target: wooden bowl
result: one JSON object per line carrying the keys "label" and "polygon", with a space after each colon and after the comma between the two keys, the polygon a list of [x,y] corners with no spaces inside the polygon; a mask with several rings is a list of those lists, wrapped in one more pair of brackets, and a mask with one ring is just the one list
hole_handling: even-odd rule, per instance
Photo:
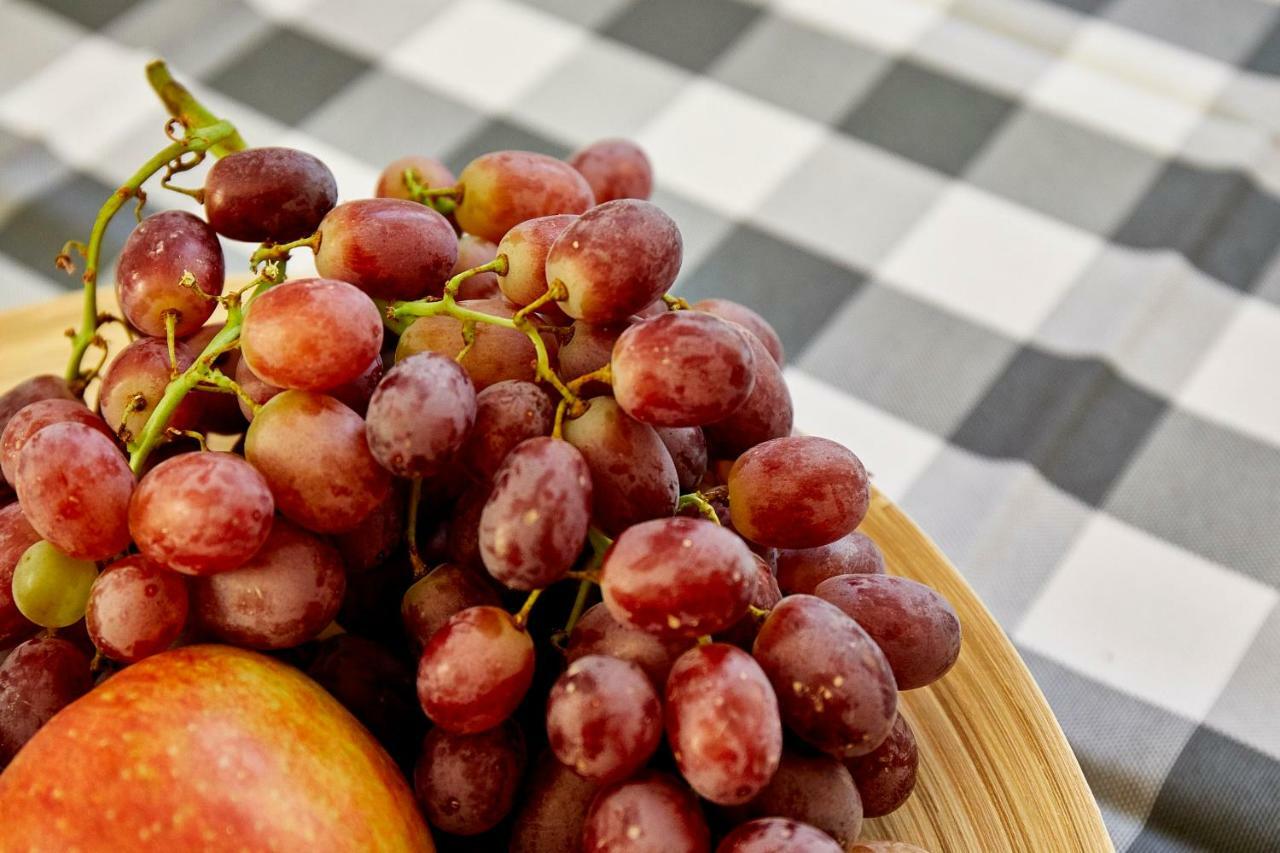
{"label": "wooden bowl", "polygon": [[[894,814],[866,822],[864,838],[886,838],[914,843],[933,853],[1069,852],[1114,850],[1097,807],[1078,764],[1044,698],[1011,643],[966,582],[926,535],[894,504],[877,492],[862,529],[883,548],[890,571],[929,584],[952,602],[963,624],[964,644],[958,663],[941,681],[929,687],[904,693],[902,707],[916,734],[920,752],[920,778],[910,802]],[[69,349],[61,332],[79,319],[80,297],[76,294],[0,315],[0,392],[38,372],[62,372]],[[107,332],[117,350],[124,335],[116,325]],[[115,310],[110,294],[103,293],[103,310]]]}

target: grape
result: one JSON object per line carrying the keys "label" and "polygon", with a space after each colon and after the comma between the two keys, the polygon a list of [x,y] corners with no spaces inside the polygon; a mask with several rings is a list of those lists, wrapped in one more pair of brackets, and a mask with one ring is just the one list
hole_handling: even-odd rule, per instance
{"label": "grape", "polygon": [[[130,441],[139,439],[152,412],[161,399],[173,375],[166,342],[156,338],[139,338],[120,351],[105,369],[99,396],[99,407],[103,418],[110,428],[116,430],[123,440]],[[168,426],[180,430],[196,427],[201,415],[201,397],[188,394],[178,405],[169,419]],[[184,342],[178,341],[175,345],[176,368],[180,373],[190,367],[196,358]]]}
{"label": "grape", "polygon": [[85,406],[82,402],[62,399],[48,399],[34,402],[15,413],[0,433],[0,468],[6,480],[13,482],[16,472],[16,463],[18,454],[29,438],[43,428],[55,423],[76,422],[95,429],[111,439],[115,437],[103,420]]}
{"label": "grape", "polygon": [[95,645],[106,657],[123,662],[133,662],[164,650],[173,644],[185,627],[189,606],[188,591],[183,578],[141,555],[133,555],[112,563],[95,580],[89,593],[85,618],[89,635]]}
{"label": "grape", "polygon": [[480,557],[491,575],[508,588],[524,590],[540,589],[564,577],[582,550],[590,521],[592,485],[588,466],[581,453],[569,443],[557,438],[537,437],[522,442],[509,455],[495,477],[493,489],[482,512],[479,529]]}
{"label": "grape", "polygon": [[[147,217],[134,227],[122,249],[117,264],[117,297],[126,320],[144,334],[159,337],[166,336],[165,313],[176,312],[175,336],[185,337],[197,331],[212,314],[217,302],[210,297],[223,293],[225,269],[222,249],[215,232],[202,219],[182,211],[170,210]],[[194,278],[193,287],[179,284],[188,273]]]}
{"label": "grape", "polygon": [[349,573],[365,572],[387,560],[401,543],[405,534],[405,513],[407,497],[403,490],[393,487],[385,499],[354,527],[347,531],[334,535],[332,541],[339,551]]}
{"label": "grape", "polygon": [[656,431],[670,455],[677,473],[680,491],[684,493],[691,492],[696,488],[707,468],[707,449],[705,437],[701,429],[697,427],[657,427]]}
{"label": "grape", "polygon": [[240,338],[242,357],[256,375],[269,384],[298,390],[323,391],[342,385],[360,376],[380,352],[383,329],[380,312],[369,297],[348,283],[320,278],[289,281],[271,288],[252,302],[245,317]]}
{"label": "grape", "polygon": [[665,639],[615,620],[604,604],[600,603],[588,608],[580,618],[570,636],[566,651],[567,661],[572,662],[590,655],[604,655],[630,662],[642,669],[656,688],[663,689],[675,660],[692,644],[687,638]]}
{"label": "grape", "polygon": [[124,550],[129,543],[128,508],[134,485],[134,476],[116,445],[96,429],[79,423],[59,423],[45,427],[27,441],[17,459],[15,484],[22,510],[32,527],[45,539],[69,556],[86,560],[105,559]]}
{"label": "grape", "polygon": [[251,242],[286,242],[310,235],[337,201],[337,187],[333,174],[324,163],[310,154],[294,149],[275,147],[249,148],[230,154],[216,161],[206,176],[204,187],[206,218],[215,231],[230,239]]}
{"label": "grape", "polygon": [[483,510],[491,491],[491,484],[486,482],[470,486],[459,498],[454,507],[453,513],[447,522],[447,550],[450,557],[460,565],[482,567],[479,542],[479,525]]}
{"label": "grape", "polygon": [[874,541],[864,534],[855,531],[826,545],[802,549],[779,549],[777,554],[778,584],[786,594],[812,594],[817,585],[829,578],[849,574],[885,574],[884,556]]}
{"label": "grape", "polygon": [[788,750],[783,753],[778,769],[769,784],[752,800],[730,814],[740,820],[772,817],[785,818],[810,825],[826,833],[842,845],[848,845],[855,841],[860,832],[863,819],[863,807],[849,770],[835,758],[827,755],[808,755]]}
{"label": "grape", "polygon": [[[380,353],[359,376],[324,393],[342,403],[362,417],[365,416],[372,395],[383,376],[383,361]],[[237,359],[234,370],[235,380],[249,397],[261,406],[285,389],[265,382],[257,376],[243,359]],[[252,422],[254,411],[241,399],[233,397],[245,421]]]}
{"label": "grape", "polygon": [[877,748],[867,755],[846,760],[846,765],[858,790],[866,817],[873,818],[889,814],[904,804],[909,797],[916,782],[919,758],[916,741],[912,729],[899,712],[888,736]]}
{"label": "grape", "polygon": [[455,835],[472,836],[493,828],[510,812],[526,762],[524,738],[518,726],[512,721],[502,726],[475,734],[454,734],[437,727],[427,734],[413,776],[414,790],[427,820],[435,827]]}
{"label": "grape", "polygon": [[[533,381],[536,376],[536,354],[533,344],[524,332],[478,322],[474,343],[461,362],[478,391],[503,380]],[[452,317],[440,315],[419,318],[401,335],[395,358],[400,361],[414,354],[429,351],[454,359],[464,346],[462,322]],[[459,302],[462,307],[498,317],[512,318],[516,311],[503,300],[485,299]],[[553,344],[553,340],[544,334],[544,343]]]}
{"label": "grape", "polygon": [[474,421],[476,413],[476,392],[466,373],[454,360],[434,353],[424,352],[398,361],[381,381],[370,402],[366,423],[366,432],[370,452],[388,470],[401,477],[423,477],[437,473],[461,445]]}
{"label": "grape", "polygon": [[[782,595],[769,563],[760,555],[752,553],[756,569],[752,596],[750,606],[758,609],[769,610],[782,600]],[[721,641],[731,643],[749,651],[759,631],[760,621],[754,614],[748,613],[718,637]]]}
{"label": "grape", "polygon": [[[212,432],[229,435],[243,433],[248,417],[241,411],[241,403],[237,395],[212,391],[197,390],[190,393],[198,395],[201,414],[197,429],[204,432]],[[189,350],[198,358],[215,336],[223,330],[225,323],[206,324],[184,340]],[[226,376],[235,377],[241,362],[239,348],[235,348],[222,352],[212,364]]]}
{"label": "grape", "polygon": [[595,783],[582,778],[550,756],[542,756],[537,762],[526,788],[524,803],[515,817],[510,850],[514,853],[578,853],[581,849],[583,828],[588,810],[597,791]]}
{"label": "grape", "polygon": [[890,732],[897,706],[897,692],[892,672],[881,651],[861,627],[836,607],[815,596],[796,595],[785,598],[773,609],[760,630],[753,649],[754,656],[775,688],[783,720],[791,731],[814,746],[842,758],[866,754],[874,749]]}
{"label": "grape", "polygon": [[568,159],[569,163],[585,177],[593,192],[597,204],[623,198],[648,199],[652,192],[653,178],[651,165],[643,150],[634,143],[623,139],[605,139],[593,143],[577,151]]}
{"label": "grape", "polygon": [[724,806],[748,802],[766,786],[778,767],[782,751],[782,727],[773,686],[751,656],[737,647],[722,643],[698,645],[684,653],[673,666],[665,690],[665,730],[681,774],[701,797]]}
{"label": "grape", "polygon": [[819,584],[814,594],[834,604],[862,627],[878,645],[891,666],[899,691],[923,687],[942,677],[956,661],[961,649],[961,629],[957,615],[948,601],[929,587],[912,580],[895,576],[862,574],[833,577]]}
{"label": "grape", "polygon": [[260,471],[270,486],[278,510],[293,521],[315,532],[332,533],[351,529],[374,510],[387,496],[391,487],[391,477],[369,452],[363,419],[331,397],[299,391],[286,391],[273,398],[259,411],[246,434],[245,457]]}
{"label": "grape", "polygon": [[553,244],[546,261],[547,281],[561,280],[569,295],[558,304],[569,316],[589,322],[606,324],[623,320],[666,292],[674,281],[682,260],[682,240],[676,224],[659,208],[645,201],[621,199],[594,207],[565,229]]}
{"label": "grape", "polygon": [[750,550],[735,535],[710,521],[677,517],[644,522],[628,528],[612,544],[601,565],[601,589],[604,602],[615,619],[663,637],[692,637],[715,633],[732,625],[745,614],[754,588],[756,569]]}
{"label": "grape", "polygon": [[348,200],[329,211],[319,226],[320,242],[315,255],[316,269],[322,277],[350,283],[373,297],[391,300],[409,300],[441,292],[458,259],[458,240],[453,228],[441,214],[417,202],[388,198]]}
{"label": "grape", "polygon": [[[621,325],[606,326],[589,324],[582,321],[575,321],[572,325],[572,337],[560,349],[558,361],[559,374],[566,382],[602,368],[609,363],[615,342],[625,327]],[[583,391],[589,394],[595,391],[602,393],[609,391],[609,387],[594,381],[583,387]]]}
{"label": "grape", "polygon": [[[254,372],[245,359],[239,358],[235,367],[234,379],[245,394],[260,406],[265,404],[274,397],[285,389],[270,384],[264,381]],[[254,410],[237,397],[238,406],[246,421],[251,423],[255,415]]]}
{"label": "grape", "polygon": [[254,467],[235,454],[219,452],[187,453],[162,462],[146,474],[135,489],[129,508],[129,528],[140,551],[153,561],[185,574],[211,574],[236,568],[252,556],[267,539],[274,513],[274,502],[268,483]]}
{"label": "grape", "polygon": [[60,377],[46,374],[32,377],[22,382],[0,395],[0,433],[3,432],[12,416],[31,403],[41,400],[52,399],[74,400],[78,399],[69,389],[65,380]]}
{"label": "grape", "polygon": [[417,182],[428,188],[442,188],[451,187],[456,184],[456,179],[452,172],[442,163],[434,158],[420,155],[411,155],[394,160],[381,172],[373,193],[377,198],[413,199],[403,179],[405,170],[413,170]]}
{"label": "grape", "polygon": [[43,636],[28,640],[15,648],[0,665],[0,768],[5,767],[29,739],[61,709],[88,691],[93,684],[88,659],[72,642],[49,636]]}
{"label": "grape", "polygon": [[731,515],[736,530],[752,541],[779,548],[809,548],[829,544],[852,532],[866,515],[869,504],[867,475],[861,462],[854,454],[835,442],[814,436],[797,436],[771,440],[755,447],[737,459],[728,477]]}
{"label": "grape", "polygon": [[581,417],[566,420],[563,426],[563,437],[581,451],[589,466],[593,485],[593,515],[595,522],[607,533],[615,535],[629,526],[648,519],[669,516],[674,513],[679,495],[679,485],[674,463],[653,427],[632,419],[610,397],[598,397],[588,401],[588,409]]}
{"label": "grape", "polygon": [[327,627],[337,613],[346,587],[345,576],[340,556],[330,544],[282,519],[276,519],[265,543],[245,564],[235,570],[196,578],[193,583],[193,608],[200,622],[221,640],[250,648],[271,649],[287,648],[308,640]]}
{"label": "grape", "polygon": [[40,541],[39,535],[26,520],[19,505],[15,503],[0,508],[0,648],[4,648],[34,632],[37,627],[24,616],[13,601],[12,581],[14,570],[19,559],[28,548]]}
{"label": "grape", "polygon": [[412,669],[374,641],[348,633],[331,637],[319,643],[316,656],[307,667],[307,674],[322,686],[362,723],[397,760],[409,765],[420,744],[422,729],[426,726],[416,699]]}
{"label": "grape", "polygon": [[741,825],[723,839],[715,853],[842,853],[842,848],[830,836],[810,825],[782,818],[762,818]]}
{"label": "grape", "polygon": [[746,306],[728,299],[716,298],[708,298],[700,301],[692,305],[693,310],[708,313],[737,324],[743,327],[760,341],[779,367],[785,364],[784,348],[780,338],[771,325],[758,313]]}
{"label": "grape", "polygon": [[511,615],[497,607],[477,606],[463,610],[451,617],[431,638],[425,647],[419,665],[417,685],[419,700],[427,716],[442,729],[461,734],[471,734],[494,727],[511,715],[529,689],[534,673],[534,646],[529,634],[516,624]]}
{"label": "grape", "polygon": [[474,423],[458,454],[458,462],[474,476],[483,479],[491,479],[513,448],[527,439],[550,434],[553,425],[554,408],[546,393],[533,383],[520,381],[504,381],[489,386],[476,395],[476,413]]}
{"label": "grape", "polygon": [[559,761],[572,768],[580,775],[600,784],[608,784],[628,778],[646,763],[657,748],[662,738],[662,707],[653,686],[644,672],[633,663],[601,655],[589,655],[573,661],[552,687],[547,705],[546,724],[550,747]]}
{"label": "grape", "polygon": [[669,313],[671,309],[662,297],[658,297],[647,305],[633,313],[627,320],[628,324],[642,321],[646,319],[651,319]]}
{"label": "grape", "polygon": [[754,358],[746,335],[730,323],[709,315],[690,311],[673,312],[630,326],[617,340],[611,358],[613,393],[618,403],[632,418],[658,426],[673,427],[699,426],[724,419],[745,402],[755,384]]}
{"label": "grape", "polygon": [[39,541],[29,547],[18,560],[13,572],[12,591],[14,603],[25,618],[38,625],[48,628],[63,628],[83,619],[91,588],[98,573],[94,562],[72,558],[62,553],[46,541]]}
{"label": "grape", "polygon": [[438,630],[454,615],[469,608],[485,605],[497,607],[500,603],[500,598],[492,585],[477,572],[448,562],[438,566],[411,586],[404,594],[401,606],[401,615],[405,630],[416,649],[421,650]]}
{"label": "grape", "polygon": [[761,442],[791,435],[794,417],[792,401],[782,371],[772,359],[764,344],[751,334],[746,337],[752,350],[756,379],[754,387],[744,403],[725,419],[703,427],[712,456],[729,459],[735,458]]}
{"label": "grape", "polygon": [[[450,278],[463,272],[489,263],[496,259],[497,245],[491,241],[471,234],[464,233],[458,237],[458,258],[450,274]],[[469,276],[460,283],[456,297],[461,300],[486,299],[501,298],[502,294],[499,285],[497,275],[491,271]]]}
{"label": "grape", "polygon": [[[546,272],[546,259],[554,240],[579,217],[569,214],[560,214],[527,220],[516,225],[503,236],[496,250],[507,258],[508,270],[506,274],[498,277],[498,284],[504,296],[517,305],[526,306],[545,294],[548,288]],[[556,307],[555,312],[564,318],[563,313]]]}
{"label": "grape", "polygon": [[586,817],[582,841],[582,853],[710,853],[710,834],[696,796],[667,774],[649,771],[603,789],[597,794]]}
{"label": "grape", "polygon": [[514,226],[529,219],[557,214],[575,214],[585,212],[594,202],[590,187],[584,178],[569,165],[546,155],[522,151],[496,151],[479,156],[466,165],[458,177],[458,185],[464,190],[454,215],[463,230],[497,243]]}
{"label": "grape", "polygon": [[849,848],[848,853],[929,853],[923,849],[910,843],[887,840],[863,840]]}

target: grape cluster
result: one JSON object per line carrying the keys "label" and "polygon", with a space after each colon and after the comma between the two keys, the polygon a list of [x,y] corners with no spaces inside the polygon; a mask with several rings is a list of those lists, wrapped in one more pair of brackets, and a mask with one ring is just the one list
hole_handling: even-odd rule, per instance
{"label": "grape cluster", "polygon": [[[304,151],[246,147],[216,161],[199,192],[207,216],[165,212],[139,220],[119,257],[117,291],[124,320],[139,335],[106,366],[91,410],[77,351],[66,379],[40,375],[0,396],[0,469],[17,496],[0,509],[0,647],[14,647],[0,667],[0,761],[7,761],[50,715],[120,667],[178,644],[211,640],[261,650],[305,668],[371,729],[411,777],[424,815],[445,836],[518,851],[704,851],[815,851],[853,849],[862,821],[900,807],[914,783],[918,753],[898,695],[939,679],[958,657],[961,628],[949,603],[924,585],[888,574],[877,544],[856,530],[869,508],[868,476],[856,455],[828,440],[794,434],[780,339],[760,315],[725,298],[690,305],[668,293],[682,262],[678,227],[652,202],[649,160],[630,142],[606,139],[565,160],[507,150],[477,157],[456,176],[428,156],[398,159],[379,178],[375,198],[342,201],[329,168]],[[257,241],[252,287],[228,293],[220,239]],[[302,247],[314,251],[319,278],[287,279],[287,258]],[[220,301],[227,321],[205,326]]]}

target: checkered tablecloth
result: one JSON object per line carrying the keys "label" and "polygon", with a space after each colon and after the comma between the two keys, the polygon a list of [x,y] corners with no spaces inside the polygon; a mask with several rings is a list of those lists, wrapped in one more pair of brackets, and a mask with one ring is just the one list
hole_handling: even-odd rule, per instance
{"label": "checkered tablecloth", "polygon": [[[303,146],[331,164],[345,197],[368,194],[380,165],[408,152],[436,153],[457,168],[478,152],[512,146],[560,155],[599,136],[634,136],[651,152],[660,182],[655,198],[679,220],[688,250],[680,290],[685,296],[730,295],[771,318],[787,344],[800,428],[844,441],[958,564],[1020,647],[1072,741],[1120,850],[1280,850],[1280,230],[1280,7],[1255,0],[647,0],[253,0],[0,0],[0,308],[45,299],[74,285],[50,263],[64,238],[83,235],[110,188],[164,143],[161,114],[141,75],[144,60],[160,54],[252,142]],[[107,241],[112,254],[130,227],[123,215]],[[181,205],[183,199],[155,190],[152,206]]]}

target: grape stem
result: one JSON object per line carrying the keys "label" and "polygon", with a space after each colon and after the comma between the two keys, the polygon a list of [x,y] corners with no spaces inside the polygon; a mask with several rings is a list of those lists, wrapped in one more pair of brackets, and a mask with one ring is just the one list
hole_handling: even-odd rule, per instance
{"label": "grape stem", "polygon": [[263,263],[268,261],[275,262],[288,258],[293,249],[304,247],[311,249],[312,253],[317,252],[321,241],[321,235],[318,231],[310,235],[291,242],[276,244],[262,244],[252,255],[250,261],[250,269],[256,272]]}
{"label": "grape stem", "polygon": [[695,507],[710,521],[720,526],[721,522],[718,514],[715,509],[706,499],[701,492],[694,492],[680,496],[677,509],[682,510],[691,506]]}
{"label": "grape stem", "polygon": [[414,201],[429,207],[446,216],[453,212],[461,201],[463,190],[462,186],[431,188],[421,180],[417,172],[413,169],[406,169],[402,174],[402,179],[405,187]]}
{"label": "grape stem", "polygon": [[[103,240],[109,223],[129,199],[139,196],[143,184],[158,171],[187,152],[209,150],[221,142],[237,136],[234,127],[230,123],[216,121],[188,132],[184,138],[174,141],[156,154],[144,164],[108,198],[99,211],[84,249],[85,267],[82,277],[84,296],[81,326],[72,337],[72,351],[64,377],[77,393],[82,393],[86,384],[81,369],[83,357],[96,335],[98,322],[97,279]],[[65,248],[64,253],[58,257],[58,265],[65,269],[71,264]],[[78,248],[78,244],[67,245]]]}
{"label": "grape stem", "polygon": [[691,310],[691,306],[687,301],[680,297],[669,294],[664,294],[662,298],[665,304],[672,310]]}
{"label": "grape stem", "polygon": [[235,394],[250,410],[255,416],[263,406],[247,393],[241,385],[216,368],[210,368],[207,376],[203,377],[203,381],[207,382],[225,392]]}
{"label": "grape stem", "polygon": [[576,596],[571,610],[565,625],[560,633],[567,639],[571,634],[585,609],[586,604],[593,582],[587,578],[580,581]]}
{"label": "grape stem", "polygon": [[518,612],[514,615],[514,621],[517,627],[524,629],[526,626],[533,607],[544,591],[542,588],[532,590],[529,594]]}
{"label": "grape stem", "polygon": [[[170,115],[178,120],[187,128],[209,126],[219,123],[219,119],[209,110],[184,86],[173,78],[165,62],[161,60],[156,60],[146,65],[146,76],[152,88],[164,104]],[[232,126],[228,135],[213,142],[208,148],[217,158],[247,148],[245,141]]]}
{"label": "grape stem", "polygon": [[584,374],[572,380],[567,384],[570,390],[576,393],[584,386],[590,382],[595,381],[611,385],[612,383],[612,374],[611,365],[608,363],[594,371]]}
{"label": "grape stem", "polygon": [[417,580],[427,574],[428,568],[421,556],[417,544],[417,525],[422,489],[422,477],[414,477],[412,481],[406,521],[406,539],[407,547],[413,569],[413,579]]}

